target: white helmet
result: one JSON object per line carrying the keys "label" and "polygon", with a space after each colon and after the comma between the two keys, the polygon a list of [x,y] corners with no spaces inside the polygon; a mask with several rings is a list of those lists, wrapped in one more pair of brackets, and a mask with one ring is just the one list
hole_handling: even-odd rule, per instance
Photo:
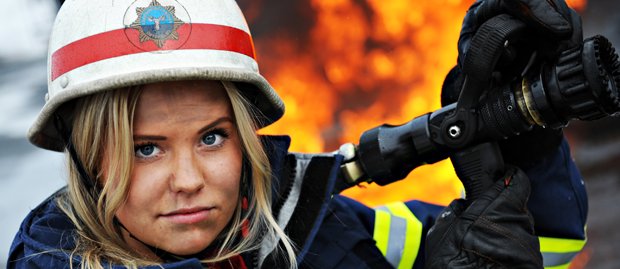
{"label": "white helmet", "polygon": [[48,93],[45,97],[46,103],[27,133],[29,141],[38,147],[58,151],[63,151],[61,139],[53,125],[53,113],[57,114],[66,119],[73,111],[57,111],[62,104],[79,97],[103,91],[129,86],[164,81],[201,79],[237,82],[267,119],[262,128],[281,118],[284,112],[284,103],[266,80],[259,73],[252,38],[242,13],[234,0],[203,1],[195,0],[82,0],[78,1],[66,1],[61,8],[54,23],[50,39],[48,55]]}

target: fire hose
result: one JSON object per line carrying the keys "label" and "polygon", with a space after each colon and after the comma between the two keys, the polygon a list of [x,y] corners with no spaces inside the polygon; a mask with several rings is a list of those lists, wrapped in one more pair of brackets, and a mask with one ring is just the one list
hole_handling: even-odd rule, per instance
{"label": "fire hose", "polygon": [[416,167],[450,158],[466,192],[466,203],[470,204],[497,179],[504,174],[504,163],[497,141],[528,132],[536,125],[548,128],[563,128],[572,120],[590,121],[618,114],[620,110],[618,91],[620,80],[620,62],[610,42],[604,36],[595,36],[587,39],[582,43],[561,53],[554,61],[538,62],[527,67],[517,80],[492,88],[490,80],[496,64],[506,46],[523,38],[527,29],[525,23],[505,14],[488,20],[478,31],[473,39],[464,65],[465,81],[457,102],[430,113],[417,117],[402,125],[394,126],[385,124],[369,130],[362,134],[358,145],[344,144],[338,152],[345,156],[345,163],[340,170],[342,181],[336,184],[336,192],[362,182],[371,181],[383,186],[404,178]]}

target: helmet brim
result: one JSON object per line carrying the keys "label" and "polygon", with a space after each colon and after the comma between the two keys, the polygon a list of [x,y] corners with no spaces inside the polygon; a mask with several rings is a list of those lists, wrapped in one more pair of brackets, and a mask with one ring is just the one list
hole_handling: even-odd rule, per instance
{"label": "helmet brim", "polygon": [[255,92],[251,89],[242,90],[255,99],[250,101],[256,104],[261,104],[257,108],[263,115],[265,119],[257,121],[259,128],[263,128],[278,120],[283,116],[285,109],[284,103],[264,77],[257,73],[241,68],[219,67],[180,67],[174,68],[158,69],[114,76],[93,80],[79,84],[69,85],[64,90],[48,100],[29,129],[27,135],[29,141],[36,146],[45,149],[62,152],[64,148],[60,137],[53,125],[53,114],[57,113],[62,117],[71,113],[58,111],[62,105],[81,97],[104,91],[131,86],[167,81],[198,80],[221,80],[248,84],[256,87]]}

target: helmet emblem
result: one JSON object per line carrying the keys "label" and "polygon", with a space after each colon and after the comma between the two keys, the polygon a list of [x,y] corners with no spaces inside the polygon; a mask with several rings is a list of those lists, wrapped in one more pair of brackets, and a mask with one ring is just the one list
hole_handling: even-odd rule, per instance
{"label": "helmet emblem", "polygon": [[130,26],[130,27],[139,31],[140,33],[139,39],[140,43],[152,41],[161,49],[167,40],[179,40],[179,34],[176,30],[185,23],[175,16],[175,6],[163,6],[155,0],[152,0],[148,7],[136,7],[137,18]]}

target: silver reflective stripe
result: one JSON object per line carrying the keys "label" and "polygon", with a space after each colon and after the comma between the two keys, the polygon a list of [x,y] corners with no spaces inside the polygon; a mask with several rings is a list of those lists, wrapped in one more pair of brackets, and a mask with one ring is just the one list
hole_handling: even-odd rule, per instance
{"label": "silver reflective stripe", "polygon": [[387,249],[385,255],[386,260],[395,268],[398,268],[400,262],[403,254],[406,240],[407,230],[407,219],[392,215],[388,208],[383,206],[374,209],[390,213],[390,228]]}
{"label": "silver reflective stripe", "polygon": [[541,252],[543,257],[543,263],[544,267],[553,267],[563,265],[570,263],[579,252],[556,253],[550,252]]}
{"label": "silver reflective stripe", "polygon": [[[288,223],[296,207],[301,191],[302,184],[306,169],[312,157],[310,154],[295,154],[296,160],[296,166],[297,174],[296,172],[292,188],[284,204],[281,209],[277,220],[276,221],[279,227],[284,230]],[[258,268],[260,268],[265,259],[275,248],[280,240],[279,235],[275,234],[275,237],[271,237],[267,236],[263,241],[259,250]]]}

